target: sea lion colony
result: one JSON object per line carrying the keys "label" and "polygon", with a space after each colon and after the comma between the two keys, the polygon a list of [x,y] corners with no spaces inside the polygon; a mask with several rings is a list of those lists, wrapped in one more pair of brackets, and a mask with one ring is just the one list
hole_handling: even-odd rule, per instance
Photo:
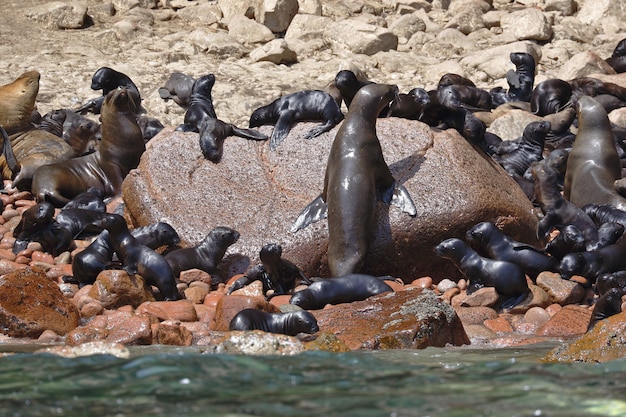
{"label": "sea lion colony", "polygon": [[[343,70],[326,86],[285,96],[252,112],[248,130],[221,122],[213,109],[211,90],[216,80],[212,73],[197,78],[176,72],[159,92],[163,99],[173,99],[187,111],[179,130],[199,132],[199,151],[213,163],[220,163],[223,140],[234,134],[254,141],[269,139],[252,128],[265,124],[276,124],[269,146],[274,151],[297,121],[317,121],[324,123],[306,135],[310,140],[341,122],[328,162],[324,191],[294,220],[293,233],[313,222],[329,217],[329,261],[333,277],[359,277],[381,283],[375,291],[354,291],[354,300],[381,292],[382,278],[358,276],[371,239],[373,205],[377,199],[398,206],[409,215],[415,215],[415,207],[408,192],[390,174],[376,135],[376,117],[403,117],[421,121],[437,128],[454,128],[479,151],[492,158],[523,187],[542,214],[537,237],[554,237],[544,248],[534,248],[511,239],[492,225],[481,224],[466,233],[469,246],[460,239],[448,239],[432,250],[439,256],[451,259],[468,278],[472,292],[483,286],[494,286],[501,296],[501,309],[511,308],[528,294],[525,278],[534,279],[541,270],[559,271],[565,280],[580,274],[585,285],[604,284],[598,308],[608,307],[593,314],[599,319],[614,313],[615,294],[625,292],[622,280],[609,280],[606,275],[621,271],[626,245],[622,240],[623,197],[614,182],[622,179],[621,162],[624,156],[623,131],[612,128],[605,114],[613,108],[626,105],[626,88],[589,78],[566,81],[551,78],[534,87],[535,59],[527,53],[512,53],[510,58],[517,68],[506,75],[509,89],[495,88],[489,91],[475,87],[472,81],[454,74],[444,74],[436,90],[415,89],[401,95],[395,86],[357,80],[354,73]],[[165,257],[150,247],[178,244],[176,233],[170,229],[168,238],[159,238],[156,226],[146,233],[159,243],[142,242],[140,231],[128,231],[122,217],[104,212],[103,200],[120,194],[121,181],[137,165],[147,142],[160,129],[158,120],[150,124],[153,133],[147,134],[139,90],[129,77],[105,66],[94,73],[92,89],[103,89],[103,96],[89,100],[76,109],[59,109],[42,116],[35,111],[39,72],[31,71],[21,75],[12,83],[0,87],[4,177],[21,190],[31,191],[38,204],[26,212],[16,231],[18,248],[34,240],[54,255],[72,246],[72,239],[84,231],[102,231],[98,238],[74,259],[74,277],[66,277],[83,285],[93,282],[98,271],[111,266],[115,252],[120,266],[132,274],[139,273],[157,287],[166,300],[180,299],[175,280],[184,263],[172,261],[190,255],[175,250]],[[278,253],[271,268],[268,263],[253,267],[233,285],[230,292],[260,278],[268,297],[275,291],[292,294],[297,284],[320,280],[307,278]],[[528,125],[521,139],[505,142],[485,131],[490,112],[521,108],[546,118]],[[200,264],[214,268],[238,237],[237,231],[225,228],[228,238],[202,242],[207,259],[197,247],[187,268]],[[91,134],[78,135],[67,131],[86,113],[101,113],[102,124],[82,128]],[[307,305],[322,306],[332,302],[332,295],[338,293],[330,279]],[[89,204],[75,208],[76,200],[95,192],[96,210]],[[613,210],[611,217],[593,216],[595,204]],[[57,143],[68,143],[68,148],[81,150],[75,153],[52,151]],[[62,208],[62,216],[52,219],[53,205]],[[367,172],[367,184],[353,179]],[[598,189],[599,196],[589,198],[588,189]],[[292,303],[298,305],[303,295],[293,294]],[[577,120],[578,135],[568,129]],[[348,109],[346,116],[339,109],[343,101]],[[596,147],[578,145],[584,141],[595,143]],[[353,300],[344,293],[341,302]],[[503,275],[499,270],[516,271]]]}

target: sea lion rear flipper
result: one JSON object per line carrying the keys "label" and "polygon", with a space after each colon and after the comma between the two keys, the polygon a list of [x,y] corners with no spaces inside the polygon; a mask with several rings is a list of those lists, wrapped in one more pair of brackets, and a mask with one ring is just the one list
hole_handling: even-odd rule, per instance
{"label": "sea lion rear flipper", "polygon": [[513,296],[509,298],[508,298],[501,303],[501,308],[503,311],[507,311],[511,309],[523,301],[527,297],[529,293],[525,292],[520,295],[516,297],[517,296]]}
{"label": "sea lion rear flipper", "polygon": [[248,129],[240,128],[236,126],[232,125],[233,135],[243,138],[252,140],[256,140],[260,141],[268,139],[268,136],[256,130],[252,129]]}
{"label": "sea lion rear flipper", "polygon": [[0,131],[2,135],[3,139],[3,147],[2,151],[4,154],[7,165],[12,173],[12,177],[14,180],[21,170],[21,166],[18,162],[13,151],[12,145],[7,133],[5,129],[0,125]]}
{"label": "sea lion rear flipper", "polygon": [[320,195],[310,203],[307,206],[300,214],[293,224],[290,230],[293,234],[294,233],[310,224],[318,221],[323,219],[327,217],[327,206],[322,197],[322,195]]}
{"label": "sea lion rear flipper", "polygon": [[411,216],[415,216],[417,212],[413,201],[407,189],[403,185],[396,182],[393,190],[393,194],[389,203],[399,208],[404,212]]}
{"label": "sea lion rear flipper", "polygon": [[336,124],[333,120],[329,120],[325,123],[312,129],[305,134],[305,139],[311,139],[331,130]]}
{"label": "sea lion rear flipper", "polygon": [[506,80],[510,87],[515,87],[513,88],[519,89],[521,85],[520,80],[519,74],[515,71],[513,70],[509,70],[506,74]]}
{"label": "sea lion rear flipper", "polygon": [[290,110],[286,110],[281,113],[275,126],[270,139],[270,149],[275,150],[280,143],[286,138],[291,129],[291,125],[293,121],[295,115],[295,111]]}
{"label": "sea lion rear flipper", "polygon": [[173,97],[169,90],[163,87],[158,89],[159,96],[164,100],[166,101],[173,98]]}

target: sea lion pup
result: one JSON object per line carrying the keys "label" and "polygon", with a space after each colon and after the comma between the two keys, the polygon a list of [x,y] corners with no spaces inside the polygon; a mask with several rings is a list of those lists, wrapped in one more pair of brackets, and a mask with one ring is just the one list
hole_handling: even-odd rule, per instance
{"label": "sea lion pup", "polygon": [[234,331],[261,330],[265,332],[295,336],[300,333],[314,334],[319,330],[317,321],[311,313],[306,311],[299,311],[283,313],[270,313],[260,310],[249,308],[240,311],[234,316],[229,325],[229,330]]}
{"label": "sea lion pup", "polygon": [[581,252],[586,250],[585,243],[585,239],[581,231],[574,225],[559,226],[561,225],[555,227],[559,232],[554,238],[547,242],[547,243],[543,249],[544,252],[549,254],[560,261],[567,253]]}
{"label": "sea lion pup", "polygon": [[593,251],[580,252],[567,254],[562,259],[559,268],[562,279],[570,279],[573,275],[577,275],[586,278],[589,286],[596,282],[597,278],[603,274],[610,273],[626,269],[626,242],[621,241]]}
{"label": "sea lion pup", "polygon": [[461,108],[471,111],[482,111],[491,110],[492,106],[492,102],[490,94],[485,90],[475,87],[464,85],[450,85],[439,88],[437,91],[438,102],[444,107],[449,110],[457,110]]}
{"label": "sea lion pup", "polygon": [[250,118],[249,127],[251,128],[269,124],[275,126],[270,139],[270,149],[274,150],[287,136],[293,124],[302,121],[320,121],[324,123],[310,130],[304,135],[305,139],[311,139],[331,130],[335,126],[345,118],[336,102],[328,93],[320,90],[304,90],[280,97],[268,105],[255,109]]}
{"label": "sea lion pup", "polygon": [[106,212],[106,205],[104,202],[104,196],[102,190],[95,187],[90,187],[90,188],[76,196],[66,204],[63,207],[63,209],[82,209],[102,212]]}
{"label": "sea lion pup", "polygon": [[[114,249],[111,243],[108,230],[103,230],[92,242],[92,243],[73,257],[72,264],[73,277],[64,277],[64,282],[76,283],[81,286],[94,283],[100,271],[101,272],[111,266],[114,254]],[[131,234],[139,244],[144,245],[154,250],[166,245],[168,249],[176,247],[180,242],[180,238],[176,231],[169,224],[162,222],[157,223],[132,229]]]}
{"label": "sea lion pup", "polygon": [[80,115],[70,110],[66,109],[66,117],[63,124],[63,131],[62,138],[72,149],[74,153],[74,157],[83,155],[94,152],[96,150],[101,139],[101,128],[100,124],[86,117]]}
{"label": "sea lion pup", "polygon": [[611,56],[605,60],[615,71],[617,73],[621,73],[626,72],[626,38],[619,41],[614,50]]}
{"label": "sea lion pup", "polygon": [[482,222],[475,225],[466,232],[466,239],[479,253],[483,253],[492,259],[511,262],[516,264],[535,282],[539,273],[545,271],[558,272],[559,265],[556,259],[546,255],[536,248],[513,239],[507,235],[490,222]]}
{"label": "sea lion pup", "polygon": [[383,280],[390,277],[378,277],[362,274],[349,274],[345,276],[321,279],[312,283],[305,289],[295,292],[291,297],[289,303],[300,307],[307,310],[313,310],[322,309],[325,305],[329,304],[333,305],[364,300],[372,296],[394,290]]}
{"label": "sea lion pup", "polygon": [[103,211],[96,211],[78,208],[63,208],[57,215],[55,219],[59,225],[69,231],[69,232],[74,239],[78,239],[79,236],[91,233],[97,234],[102,230],[91,226],[96,221],[106,217],[107,213]]}
{"label": "sea lion pup", "polygon": [[204,157],[214,163],[219,163],[222,158],[225,139],[230,136],[237,136],[245,139],[261,141],[269,139],[266,135],[253,129],[243,129],[229,123],[224,122],[218,119],[207,118],[200,123],[199,129],[200,133],[199,140],[199,145]]}
{"label": "sea lion pup", "polygon": [[530,100],[531,108],[531,113],[541,116],[545,116],[549,114],[556,113],[564,109],[571,104],[572,92],[572,88],[570,84],[562,79],[551,79],[545,80],[536,85],[532,92]]}
{"label": "sea lion pup", "polygon": [[425,107],[430,103],[430,97],[427,91],[422,88],[413,88],[406,94],[398,94],[391,103],[389,107],[389,110],[386,116],[389,117],[398,117],[413,120],[420,120],[423,115]]}
{"label": "sea lion pup", "polygon": [[158,119],[144,115],[142,115],[137,117],[137,122],[142,132],[143,137],[146,142],[153,138],[157,134],[164,129],[164,126]]}
{"label": "sea lion pup", "polygon": [[492,89],[490,91],[494,108],[507,102],[516,101],[522,101],[526,102],[530,101],[534,84],[535,72],[536,66],[534,57],[528,53],[522,52],[511,52],[510,59],[517,69],[506,72],[506,80],[509,87],[508,92],[500,87]]}
{"label": "sea lion pup", "polygon": [[177,126],[176,131],[191,132],[199,133],[199,126],[203,119],[208,118],[217,119],[212,100],[212,89],[216,81],[214,74],[210,73],[197,79],[193,84],[191,96],[187,109],[184,116],[184,123]]}
{"label": "sea lion pup", "polygon": [[125,220],[122,216],[115,214],[107,214],[104,218],[96,221],[92,225],[108,230],[112,247],[122,262],[123,268],[129,275],[133,275],[137,274],[141,275],[147,284],[156,286],[163,297],[166,301],[177,300],[182,298],[176,286],[176,280],[170,266],[163,256],[146,246],[139,243],[132,235],[128,228]]}
{"label": "sea lion pup", "polygon": [[91,85],[91,90],[102,90],[102,96],[88,101],[75,110],[78,114],[85,114],[89,112],[96,114],[100,114],[102,106],[107,95],[112,91],[120,87],[126,88],[136,105],[135,111],[138,112],[141,110],[141,96],[137,87],[130,77],[123,73],[108,67],[100,67],[94,74],[92,78]]}
{"label": "sea lion pup", "polygon": [[216,227],[210,231],[202,241],[193,247],[176,249],[165,255],[165,259],[170,266],[175,277],[179,277],[181,271],[197,268],[208,273],[214,272],[217,265],[223,258],[227,249],[239,239],[239,233],[231,228],[225,227]]}
{"label": "sea lion pup", "polygon": [[[288,260],[282,258],[282,246],[276,243],[271,243],[264,246],[259,253],[261,264],[251,268],[240,278],[236,280],[228,290],[227,295],[257,280],[261,281],[263,285],[263,292],[266,296],[268,300],[277,295],[287,294],[293,291],[295,287],[303,283],[310,284],[310,281],[297,266]],[[268,294],[271,290],[272,294]]]}
{"label": "sea lion pup", "polygon": [[45,114],[39,119],[35,125],[36,129],[44,130],[48,132],[53,134],[58,137],[63,137],[64,129],[64,123],[67,117],[68,111],[67,109],[55,109]]}
{"label": "sea lion pup", "polygon": [[546,135],[550,132],[550,123],[546,121],[537,121],[530,123],[526,126],[516,148],[512,151],[508,152],[502,152],[501,148],[496,147],[495,152],[492,158],[502,166],[509,175],[517,175],[522,176],[534,161],[535,162],[542,160]]}
{"label": "sea lion pup", "polygon": [[57,256],[61,253],[75,248],[73,237],[66,229],[61,226],[54,219],[54,208],[49,202],[42,202],[32,206],[23,212],[20,221],[12,232],[16,239],[12,250],[14,254],[17,254],[26,248],[30,242],[39,242],[45,252],[49,253],[53,256]]}
{"label": "sea lion pup", "polygon": [[39,88],[40,73],[37,71],[29,71],[22,74],[16,79],[13,82],[0,86],[0,118],[0,123],[6,130],[9,136],[19,132],[27,130],[31,128],[31,115],[35,108],[35,103]]}
{"label": "sea lion pup", "polygon": [[360,88],[373,82],[369,81],[365,81],[359,80],[355,73],[349,70],[341,70],[335,75],[334,84],[339,91],[342,99],[345,103],[348,110],[354,97]]}
{"label": "sea lion pup", "polygon": [[593,329],[598,322],[611,316],[618,314],[622,312],[622,298],[626,293],[626,288],[622,287],[612,288],[598,298],[595,303],[590,320],[587,331]]}
{"label": "sea lion pup", "polygon": [[599,277],[596,282],[595,290],[597,294],[601,296],[613,288],[626,288],[626,271],[616,271],[616,272],[604,274]]}
{"label": "sea lion pup", "polygon": [[439,80],[437,85],[437,89],[448,86],[453,85],[463,85],[472,87],[476,87],[475,83],[468,78],[454,73],[446,73]]}
{"label": "sea lion pup", "polygon": [[601,225],[608,222],[615,222],[626,226],[626,211],[618,209],[612,205],[606,204],[590,204],[583,206],[583,210],[592,220],[597,226]]}
{"label": "sea lion pup", "polygon": [[578,131],[568,159],[563,194],[565,198],[577,206],[582,207],[588,204],[610,204],[621,210],[626,209],[626,199],[617,192],[614,184],[616,180],[621,179],[621,165],[607,113],[602,106],[589,96],[584,95],[579,97],[577,101]]}
{"label": "sea lion pup", "polygon": [[369,84],[359,90],[345,119],[338,131],[330,151],[322,194],[312,201],[301,213],[292,226],[291,231],[295,232],[311,223],[328,217],[329,240],[328,257],[330,272],[333,276],[340,276],[360,271],[365,261],[369,249],[375,222],[374,214],[377,199],[396,205],[411,216],[415,216],[416,208],[406,188],[394,179],[384,159],[381,146],[376,133],[377,114],[397,95],[397,85]]}
{"label": "sea lion pup", "polygon": [[435,248],[435,253],[442,258],[450,259],[469,281],[466,293],[470,294],[483,287],[494,287],[497,293],[505,299],[500,306],[504,309],[509,309],[521,302],[528,294],[529,290],[525,274],[521,267],[511,262],[489,259],[481,256],[464,242],[457,238],[449,238],[438,244]]}
{"label": "sea lion pup", "polygon": [[142,133],[137,123],[134,111],[136,104],[126,89],[122,87],[109,93],[102,106],[101,118],[102,122],[102,140],[96,152],[72,159],[66,162],[46,165],[38,168],[33,177],[32,192],[37,201],[49,201],[58,206],[64,205],[73,198],[89,188],[94,187],[102,191],[105,196],[114,196],[120,194],[122,182],[130,170],[137,167],[141,156],[145,150],[145,145]]}
{"label": "sea lion pup", "polygon": [[579,95],[585,95],[593,97],[600,95],[611,95],[617,98],[623,102],[626,101],[626,88],[614,83],[606,82],[593,77],[580,77],[569,81],[573,91]]}
{"label": "sea lion pup", "polygon": [[158,92],[161,98],[166,101],[170,100],[170,99],[183,108],[187,109],[191,102],[191,97],[195,80],[192,76],[179,72],[173,72],[168,79],[163,87],[159,88]]}

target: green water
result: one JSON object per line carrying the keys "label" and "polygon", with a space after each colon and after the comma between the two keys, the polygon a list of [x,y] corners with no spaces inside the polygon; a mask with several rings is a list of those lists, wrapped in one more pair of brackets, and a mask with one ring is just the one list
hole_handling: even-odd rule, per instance
{"label": "green water", "polygon": [[465,348],[445,349],[432,348],[416,351],[353,352],[345,354],[311,352],[291,357],[258,357],[203,354],[197,350],[168,348],[163,350],[153,348],[135,349],[130,359],[99,356],[70,359],[25,353],[0,358],[0,416],[227,416],[296,416],[300,417],[439,416],[460,417],[483,416],[626,416],[626,360],[600,364],[541,364],[538,360],[548,349],[538,348],[486,350]]}

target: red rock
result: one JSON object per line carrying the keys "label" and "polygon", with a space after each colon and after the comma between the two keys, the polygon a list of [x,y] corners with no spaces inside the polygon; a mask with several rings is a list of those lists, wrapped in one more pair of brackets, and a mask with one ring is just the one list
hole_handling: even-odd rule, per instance
{"label": "red rock", "polygon": [[240,311],[248,308],[252,308],[272,313],[276,313],[280,312],[280,309],[274,305],[268,302],[262,297],[254,297],[235,295],[221,297],[216,307],[215,326],[215,331],[228,331],[230,322],[235,315]]}
{"label": "red rock", "polygon": [[191,346],[193,337],[191,331],[180,325],[174,325],[158,323],[154,343],[164,345],[187,346]]}
{"label": "red rock", "polygon": [[214,323],[216,311],[215,308],[204,304],[194,304],[194,308],[198,317],[197,321],[205,323]]}
{"label": "red rock", "polygon": [[54,258],[50,254],[40,251],[33,251],[32,255],[31,256],[32,261],[37,262],[48,263],[46,264],[54,265]]}
{"label": "red rock", "polygon": [[15,200],[13,204],[14,204],[15,207],[22,207],[26,209],[33,206],[37,204],[38,203],[34,200],[30,199],[18,199],[20,200]]}
{"label": "red rock", "polygon": [[145,302],[139,306],[136,310],[137,315],[145,314],[154,316],[161,320],[175,320],[187,322],[196,321],[198,317],[197,316],[196,311],[192,302],[188,300],[179,300],[177,301],[167,301]]}
{"label": "red rock", "polygon": [[498,303],[500,299],[500,295],[496,291],[494,287],[485,287],[477,290],[471,294],[466,296],[464,300],[460,303],[462,307],[476,307],[480,306],[485,307],[494,307]]}
{"label": "red rock", "polygon": [[257,280],[247,285],[240,289],[233,292],[232,291],[232,295],[244,296],[253,297],[264,297],[265,295],[263,292],[263,285],[261,281]]}
{"label": "red rock", "polygon": [[[15,261],[16,257],[15,253],[14,255],[12,251],[9,247],[9,249],[0,249],[0,259],[1,257],[3,261]],[[11,248],[12,248],[13,245],[11,245]]]}
{"label": "red rock", "polygon": [[553,316],[563,307],[559,304],[552,304],[545,308],[545,311],[551,316]]}
{"label": "red rock", "polygon": [[452,304],[452,299],[456,296],[460,294],[461,290],[457,287],[453,288],[448,289],[443,295],[442,293],[442,298],[446,303],[451,304]]}
{"label": "red rock", "polygon": [[532,332],[539,328],[549,321],[552,317],[545,309],[538,307],[533,307],[527,311],[524,315],[524,319],[523,321],[533,328]]}
{"label": "red rock", "polygon": [[433,281],[431,277],[423,277],[412,281],[410,285],[414,286],[418,288],[424,288],[429,289],[433,286]]}
{"label": "red rock", "polygon": [[143,278],[139,275],[135,275],[131,278],[124,270],[103,270],[97,277],[88,295],[98,301],[107,309],[114,309],[127,304],[137,307],[145,301],[155,301],[151,291],[145,284]]}
{"label": "red rock", "polygon": [[288,304],[291,297],[291,295],[280,295],[273,297],[270,299],[270,303],[278,307]]}
{"label": "red rock", "polygon": [[205,283],[211,285],[212,283],[212,279],[211,275],[204,271],[197,269],[191,269],[189,270],[181,271],[179,278],[180,281],[189,284],[197,281]]}
{"label": "red rock", "polygon": [[214,291],[208,294],[205,298],[203,302],[203,304],[213,308],[217,308],[216,307],[220,299],[226,295],[222,292]]}
{"label": "red rock", "polygon": [[549,294],[548,296],[547,292],[538,286],[533,284],[529,284],[530,293],[524,300],[512,308],[508,311],[513,314],[523,314],[531,308],[534,307],[539,307],[544,308],[551,304]]}
{"label": "red rock", "polygon": [[93,317],[100,314],[105,310],[101,303],[95,300],[91,299],[91,300],[86,302],[81,306],[80,311],[81,317],[85,319]]}
{"label": "red rock", "polygon": [[489,319],[485,320],[483,325],[495,333],[509,333],[514,331],[510,323],[503,317],[496,317],[498,318]]}
{"label": "red rock", "polygon": [[562,279],[558,273],[550,272],[546,271],[539,274],[536,281],[537,285],[546,291],[548,294],[552,303],[557,303],[561,305],[565,305],[579,303],[583,298],[585,294],[585,290],[583,286],[576,282]]}
{"label": "red rock", "polygon": [[15,258],[15,262],[20,264],[29,265],[30,261],[31,261],[30,258],[26,257],[27,256],[20,255]]}
{"label": "red rock", "polygon": [[462,321],[463,325],[474,324],[482,324],[485,320],[490,319],[494,319],[498,317],[498,313],[493,309],[488,307],[478,306],[473,307],[455,307],[455,311],[458,316]]}
{"label": "red rock", "polygon": [[[14,271],[18,269],[22,269],[27,267],[26,266],[22,264],[18,264],[9,260],[5,259],[0,259],[0,275],[4,275]],[[0,257],[2,257],[2,255],[0,252]]]}
{"label": "red rock", "polygon": [[5,334],[14,337],[27,337],[34,338],[39,337],[44,330],[52,330],[61,335],[65,335],[78,325],[79,314],[74,304],[63,296],[57,284],[46,277],[43,271],[29,268],[23,268],[3,276],[0,282],[0,326]]}
{"label": "red rock", "polygon": [[395,280],[385,280],[385,283],[391,287],[393,291],[401,291],[405,289],[405,284],[400,280],[402,279],[399,279]]}
{"label": "red rock", "polygon": [[549,321],[539,328],[536,332],[537,335],[541,335],[557,337],[579,335],[586,332],[591,316],[592,311],[585,307],[574,305],[569,305],[564,307],[551,317]]}
{"label": "red rock", "polygon": [[140,345],[151,344],[152,340],[152,335],[150,318],[146,316],[135,315],[127,312],[109,311],[108,314],[96,316],[86,325],[75,329],[66,336],[66,343],[70,345],[77,345],[89,342],[101,340],[109,342],[131,345],[137,344]]}
{"label": "red rock", "polygon": [[183,291],[185,299],[190,301],[195,304],[202,304],[209,291],[205,288],[201,288],[196,286],[197,287],[189,287]]}

